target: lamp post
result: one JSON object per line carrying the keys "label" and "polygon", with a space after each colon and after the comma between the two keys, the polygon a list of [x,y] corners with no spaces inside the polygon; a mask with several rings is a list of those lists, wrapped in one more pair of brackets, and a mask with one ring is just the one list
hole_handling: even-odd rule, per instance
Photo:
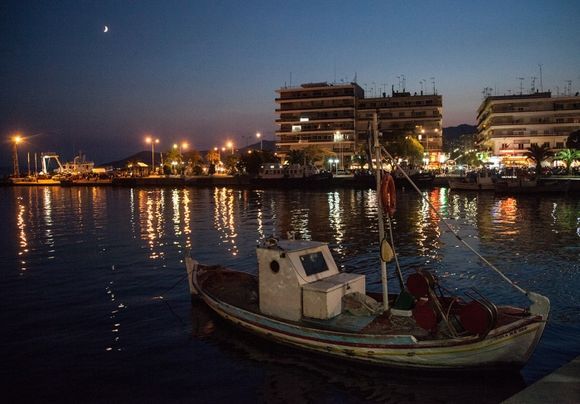
{"label": "lamp post", "polygon": [[226,147],[231,149],[231,153],[233,156],[234,152],[234,147],[233,142],[229,141],[228,141],[226,145],[226,146],[228,146]]}
{"label": "lamp post", "polygon": [[18,154],[17,145],[22,142],[22,137],[18,135],[17,135],[13,137],[13,174],[16,178],[20,176],[19,167]]}
{"label": "lamp post", "polygon": [[154,148],[155,144],[157,144],[159,143],[159,139],[154,139],[148,136],[149,137],[146,137],[145,141],[147,144],[151,144],[152,152],[151,167],[153,172],[155,172],[155,167],[154,160],[155,162]]}
{"label": "lamp post", "polygon": [[[339,146],[340,166],[343,167],[344,167],[343,158],[342,147],[342,143],[344,139],[344,138],[343,134],[339,131],[335,131],[334,136],[334,140],[336,143],[337,141]],[[338,167],[337,165],[337,169],[338,171]]]}
{"label": "lamp post", "polygon": [[263,141],[262,136],[260,132],[258,132],[257,131],[256,136],[260,141],[260,149],[262,152],[263,148],[263,143],[262,143]]}

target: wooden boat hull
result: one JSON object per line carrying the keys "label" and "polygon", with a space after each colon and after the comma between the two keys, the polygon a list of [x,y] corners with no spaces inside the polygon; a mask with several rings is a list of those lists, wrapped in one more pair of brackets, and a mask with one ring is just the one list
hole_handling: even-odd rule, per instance
{"label": "wooden boat hull", "polygon": [[448,179],[449,188],[452,190],[461,190],[482,191],[487,190],[494,191],[495,187],[494,183],[484,183],[470,182],[464,181],[460,179]]}
{"label": "wooden boat hull", "polygon": [[524,318],[508,325],[492,330],[484,339],[474,336],[453,339],[420,341],[409,335],[382,335],[338,332],[309,326],[299,322],[283,321],[229,304],[214,297],[201,286],[197,277],[200,267],[191,258],[186,259],[191,292],[199,296],[213,311],[226,320],[254,334],[279,343],[339,358],[371,364],[392,367],[438,369],[444,370],[463,369],[516,368],[523,366],[533,352],[544,330],[545,322],[538,316]]}

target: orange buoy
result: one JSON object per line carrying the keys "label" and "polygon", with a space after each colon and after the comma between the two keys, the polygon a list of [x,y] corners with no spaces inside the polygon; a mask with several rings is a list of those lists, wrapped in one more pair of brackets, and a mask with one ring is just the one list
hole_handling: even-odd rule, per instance
{"label": "orange buoy", "polygon": [[382,205],[386,213],[388,213],[390,217],[395,213],[396,207],[396,195],[394,179],[389,173],[385,173],[382,178],[381,183],[380,191],[381,195],[381,199]]}

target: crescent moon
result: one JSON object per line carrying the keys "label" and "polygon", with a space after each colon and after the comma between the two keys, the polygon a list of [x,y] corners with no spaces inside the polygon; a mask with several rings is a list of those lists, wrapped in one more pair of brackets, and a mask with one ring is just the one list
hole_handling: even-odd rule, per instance
{"label": "crescent moon", "polygon": [[106,33],[107,33],[109,29],[108,26],[105,25],[104,28],[103,32]]}

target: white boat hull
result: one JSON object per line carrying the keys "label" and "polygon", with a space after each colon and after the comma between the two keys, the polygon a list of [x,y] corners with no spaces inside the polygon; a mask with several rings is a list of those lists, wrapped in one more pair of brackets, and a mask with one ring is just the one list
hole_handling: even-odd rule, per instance
{"label": "white boat hull", "polygon": [[273,341],[298,348],[349,360],[392,367],[442,369],[453,369],[518,368],[524,365],[533,352],[544,330],[545,321],[529,317],[493,330],[483,339],[477,336],[472,336],[452,339],[419,341],[410,335],[387,335],[346,333],[311,327],[299,322],[283,321],[227,304],[206,293],[198,284],[196,265],[191,262],[188,266],[191,293],[200,296],[211,309],[224,319],[250,332]]}

